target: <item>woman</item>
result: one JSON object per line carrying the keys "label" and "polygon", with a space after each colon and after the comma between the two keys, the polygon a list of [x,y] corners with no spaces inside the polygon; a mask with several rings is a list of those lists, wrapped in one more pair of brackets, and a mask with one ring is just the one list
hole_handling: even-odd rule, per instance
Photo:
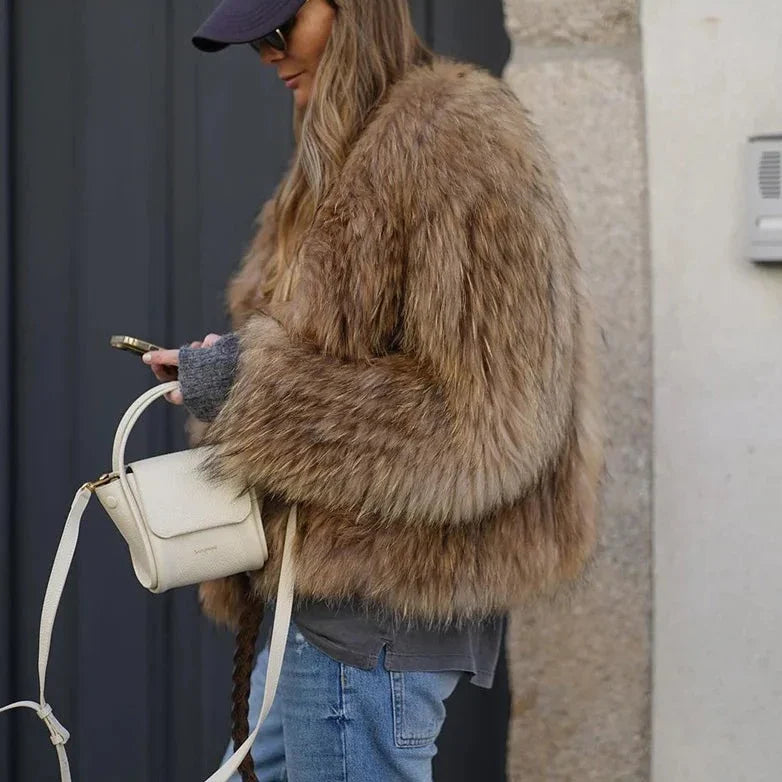
{"label": "woman", "polygon": [[[189,444],[215,446],[211,475],[243,481],[263,493],[270,560],[262,571],[201,584],[199,594],[204,613],[238,631],[234,691],[234,747],[247,736],[247,685],[262,603],[274,597],[288,506],[299,502],[296,602],[277,701],[242,769],[243,779],[339,780],[429,780],[446,699],[464,672],[480,686],[491,686],[507,609],[579,576],[594,549],[597,496],[603,463],[592,324],[568,234],[566,212],[549,159],[524,109],[507,85],[474,65],[437,57],[422,44],[412,28],[406,0],[225,0],[199,30],[194,44],[211,51],[248,41],[293,92],[296,151],[287,174],[259,215],[256,233],[225,294],[234,332],[150,355],[154,372],[162,382],[178,375],[183,393],[170,396],[202,422]],[[252,673],[251,707],[257,712],[267,657],[262,652]]]}

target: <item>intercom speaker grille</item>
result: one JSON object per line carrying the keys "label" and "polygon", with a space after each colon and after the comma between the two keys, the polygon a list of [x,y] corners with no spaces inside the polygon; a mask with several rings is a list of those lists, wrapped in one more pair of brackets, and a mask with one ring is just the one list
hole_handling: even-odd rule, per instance
{"label": "intercom speaker grille", "polygon": [[759,183],[761,193],[764,199],[780,199],[782,196],[782,153],[777,151],[766,151],[762,153],[759,169]]}

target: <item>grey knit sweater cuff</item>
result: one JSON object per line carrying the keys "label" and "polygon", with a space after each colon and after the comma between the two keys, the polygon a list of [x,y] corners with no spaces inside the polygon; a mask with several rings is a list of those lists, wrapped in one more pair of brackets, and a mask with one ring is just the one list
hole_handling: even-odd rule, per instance
{"label": "grey knit sweater cuff", "polygon": [[206,348],[193,348],[187,343],[179,348],[179,361],[178,378],[183,397],[183,403],[186,409],[200,420],[208,422],[214,420],[227,397],[234,380],[239,357],[239,337],[234,331],[222,336],[213,346]]}

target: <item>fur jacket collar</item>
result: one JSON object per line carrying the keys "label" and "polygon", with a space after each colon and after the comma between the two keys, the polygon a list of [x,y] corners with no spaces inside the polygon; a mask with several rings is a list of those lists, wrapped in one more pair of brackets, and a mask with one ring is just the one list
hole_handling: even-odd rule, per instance
{"label": "fur jacket collar", "polygon": [[[432,66],[418,66],[395,84],[354,145],[339,178],[319,210],[303,245],[299,280],[287,304],[274,306],[257,293],[276,235],[270,201],[260,212],[255,235],[225,294],[241,350],[236,380],[218,418],[189,438],[190,445],[215,445],[209,473],[238,479],[262,492],[270,562],[250,577],[254,590],[265,599],[275,595],[288,505],[299,502],[296,596],[335,600],[353,595],[392,615],[440,623],[502,611],[580,576],[593,550],[603,459],[593,325],[578,263],[571,248],[566,210],[552,165],[524,108],[506,84],[477,66],[438,56]],[[201,609],[216,621],[235,628],[242,597],[235,577],[200,584]]]}

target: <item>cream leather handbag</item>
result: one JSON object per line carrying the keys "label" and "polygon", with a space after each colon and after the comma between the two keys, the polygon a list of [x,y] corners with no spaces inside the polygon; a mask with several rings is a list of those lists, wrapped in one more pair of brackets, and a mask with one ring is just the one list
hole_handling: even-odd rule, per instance
{"label": "cream leather handbag", "polygon": [[[62,782],[72,781],[65,746],[70,734],[55,717],[43,693],[54,619],[77,543],[81,518],[93,492],[128,543],[134,572],[142,585],[156,595],[173,588],[262,568],[269,556],[262,521],[262,508],[253,491],[237,485],[207,481],[197,469],[209,447],[199,447],[124,464],[125,448],[132,428],[145,409],[158,398],[180,386],[177,380],[148,389],[131,404],[118,425],[113,445],[112,471],[80,487],[73,501],[57,551],[44,598],[39,634],[39,702],[21,701],[2,707],[0,712],[17,707],[31,707],[46,724],[58,755]],[[297,505],[293,504],[288,517],[263,702],[256,727],[239,748],[206,782],[227,782],[249,751],[274,700],[280,673],[292,607],[294,580],[294,568],[291,551],[296,527]]]}

